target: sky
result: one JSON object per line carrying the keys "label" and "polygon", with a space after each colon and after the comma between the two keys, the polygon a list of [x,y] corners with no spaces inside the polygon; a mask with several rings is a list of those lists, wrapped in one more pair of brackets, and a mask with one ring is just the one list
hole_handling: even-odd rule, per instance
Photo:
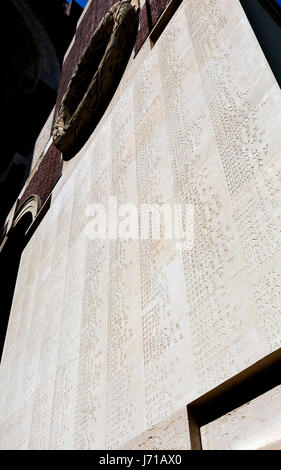
{"label": "sky", "polygon": [[275,0],[278,5],[281,6],[281,0]]}
{"label": "sky", "polygon": [[[75,0],[76,2],[84,8],[87,3],[88,0]],[[71,0],[66,0],[70,3]]]}

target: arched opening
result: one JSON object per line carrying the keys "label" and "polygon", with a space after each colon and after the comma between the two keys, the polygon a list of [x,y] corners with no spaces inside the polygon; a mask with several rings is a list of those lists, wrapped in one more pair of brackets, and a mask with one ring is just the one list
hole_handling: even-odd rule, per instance
{"label": "arched opening", "polygon": [[21,256],[24,249],[30,238],[33,231],[32,229],[34,225],[34,220],[40,208],[40,197],[33,195],[27,200],[22,208],[15,216],[10,229],[2,238],[2,243],[0,243],[0,265],[1,287],[1,304],[0,327],[0,360],[1,360],[10,314],[20,262]]}

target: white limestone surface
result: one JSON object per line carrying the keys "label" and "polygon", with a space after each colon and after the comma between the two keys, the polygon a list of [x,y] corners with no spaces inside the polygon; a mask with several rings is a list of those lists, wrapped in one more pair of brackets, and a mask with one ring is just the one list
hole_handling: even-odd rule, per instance
{"label": "white limestone surface", "polygon": [[[64,172],[54,192],[51,208],[23,253],[0,372],[0,447],[6,449],[109,449],[120,448],[152,428],[159,425],[192,401],[276,349],[280,347],[280,282],[281,118],[281,93],[238,0],[184,0],[152,49],[147,42],[136,58],[131,60],[116,94],[98,127],[77,157],[64,165]],[[128,240],[112,239],[92,240],[91,233],[95,228],[91,204],[96,203],[108,205],[111,197],[116,197],[118,203],[140,204],[193,204],[195,214],[194,247],[188,250],[180,249],[174,240]],[[185,446],[181,435],[172,445]]]}
{"label": "white limestone surface", "polygon": [[151,428],[145,431],[132,440],[123,445],[119,450],[179,450],[177,449],[186,450],[191,450],[186,406],[163,421],[155,425]]}

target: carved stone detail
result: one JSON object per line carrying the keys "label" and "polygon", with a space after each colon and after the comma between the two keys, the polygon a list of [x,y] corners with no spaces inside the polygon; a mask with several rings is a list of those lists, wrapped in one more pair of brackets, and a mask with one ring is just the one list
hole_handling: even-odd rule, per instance
{"label": "carved stone detail", "polygon": [[80,61],[73,74],[61,104],[53,130],[53,137],[55,146],[64,153],[64,159],[71,159],[83,145],[91,134],[101,118],[115,92],[126,66],[136,39],[138,24],[138,11],[128,2],[117,2],[107,13],[87,45]]}

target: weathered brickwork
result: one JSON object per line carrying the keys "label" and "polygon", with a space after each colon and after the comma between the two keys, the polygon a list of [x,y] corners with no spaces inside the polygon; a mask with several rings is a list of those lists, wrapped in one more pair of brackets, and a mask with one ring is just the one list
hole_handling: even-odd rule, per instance
{"label": "weathered brickwork", "polygon": [[150,32],[157,22],[167,6],[171,0],[147,0],[141,9],[140,14],[140,24],[138,36],[136,41],[135,50],[135,55],[139,51],[141,47],[147,38]]}
{"label": "weathered brickwork", "polygon": [[18,207],[19,209],[21,207],[29,196],[33,194],[37,194],[41,200],[42,205],[51,193],[62,173],[62,164],[61,153],[52,144],[42,161],[39,165],[37,170],[34,175],[23,194],[20,200]]}

